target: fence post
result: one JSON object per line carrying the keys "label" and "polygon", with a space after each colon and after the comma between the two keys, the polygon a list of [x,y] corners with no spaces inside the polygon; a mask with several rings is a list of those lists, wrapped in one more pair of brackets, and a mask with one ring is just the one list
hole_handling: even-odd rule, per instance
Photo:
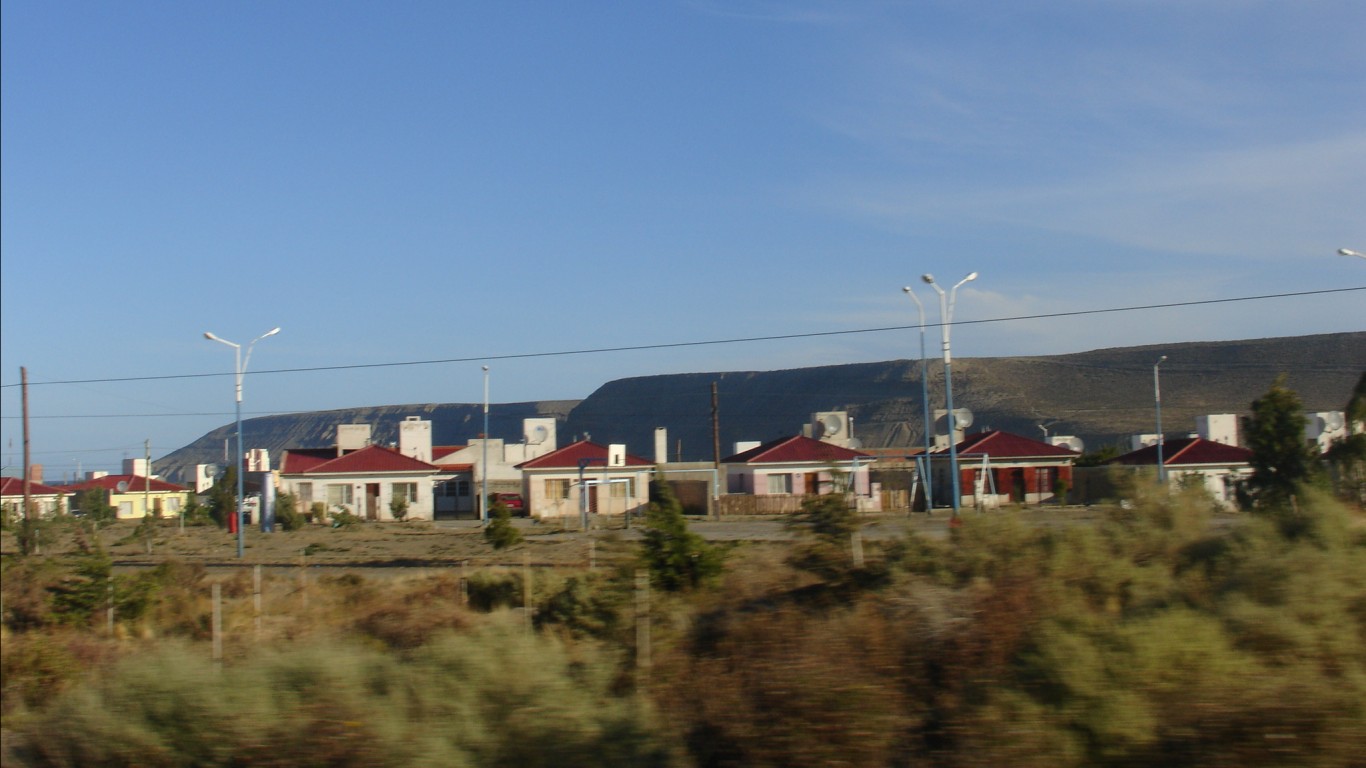
{"label": "fence post", "polygon": [[648,684],[651,662],[649,574],[645,569],[637,569],[635,573],[636,613],[636,652],[637,688],[642,689]]}
{"label": "fence post", "polygon": [[212,659],[215,665],[220,665],[223,657],[222,616],[221,583],[215,582],[211,586],[212,604]]}
{"label": "fence post", "polygon": [[299,564],[300,568],[299,575],[299,589],[301,597],[301,608],[305,610],[308,608],[308,585],[306,563],[307,549],[301,549],[300,553]]}
{"label": "fence post", "polygon": [[468,560],[461,560],[461,566],[459,592],[460,602],[462,606],[467,606],[469,601],[468,574]]}
{"label": "fence post", "polygon": [[253,597],[254,619],[254,628],[256,640],[259,642],[261,638],[263,618],[262,615],[262,567],[259,563],[253,566]]}
{"label": "fence post", "polygon": [[107,581],[106,596],[106,628],[108,635],[112,636],[114,632],[115,618],[114,587],[112,573]]}
{"label": "fence post", "polygon": [[864,556],[861,530],[856,529],[850,534],[853,566],[861,569],[864,565]]}
{"label": "fence post", "polygon": [[531,557],[529,549],[524,552],[524,590],[523,588],[525,622],[527,630],[530,631],[532,627],[532,580]]}

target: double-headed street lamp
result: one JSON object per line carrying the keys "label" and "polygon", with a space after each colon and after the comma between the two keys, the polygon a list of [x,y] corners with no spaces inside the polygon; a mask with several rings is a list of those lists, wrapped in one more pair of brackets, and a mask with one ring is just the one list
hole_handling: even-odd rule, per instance
{"label": "double-headed street lamp", "polygon": [[922,385],[922,394],[924,437],[924,476],[922,480],[925,492],[927,514],[932,513],[933,501],[930,466],[930,459],[933,424],[930,418],[927,377],[927,363],[925,349],[925,319],[923,305],[909,285],[902,289],[915,303],[918,309],[920,340],[920,374]]}
{"label": "double-headed street lamp", "polygon": [[928,273],[922,275],[922,281],[931,286],[939,294],[940,304],[943,356],[945,375],[946,402],[952,481],[952,500],[953,517],[957,519],[961,503],[959,470],[956,446],[956,428],[952,394],[950,336],[950,329],[957,289],[964,284],[977,278],[979,273],[973,271],[957,283],[947,292],[936,283],[932,275]]}
{"label": "double-headed street lamp", "polygon": [[244,481],[243,462],[244,456],[242,430],[242,390],[243,378],[252,348],[256,342],[280,332],[280,328],[276,327],[246,344],[246,356],[242,356],[242,345],[221,338],[210,332],[203,333],[205,338],[234,348],[235,358],[236,451],[237,495],[234,523],[237,534],[237,558],[244,558],[244,526],[242,522],[242,516],[244,508]]}

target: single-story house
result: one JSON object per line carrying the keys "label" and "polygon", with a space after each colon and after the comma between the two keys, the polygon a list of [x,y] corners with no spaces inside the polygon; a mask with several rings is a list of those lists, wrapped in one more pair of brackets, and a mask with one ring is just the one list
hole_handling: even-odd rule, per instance
{"label": "single-story house", "polygon": [[[66,489],[50,486],[37,482],[29,482],[29,499],[32,511],[40,516],[49,516],[65,512],[67,507],[66,497],[70,494]],[[6,516],[22,517],[24,494],[24,482],[22,478],[4,477],[0,479],[0,506]]]}
{"label": "single-story house", "polygon": [[[1245,448],[1229,445],[1198,437],[1188,437],[1164,441],[1162,462],[1170,485],[1197,484],[1209,493],[1220,505],[1230,509],[1237,507],[1237,491],[1253,474],[1251,463],[1253,452]],[[1109,460],[1110,465],[1156,468],[1158,446],[1151,445]]]}
{"label": "single-story house", "polygon": [[341,510],[371,520],[394,520],[390,506],[397,497],[408,501],[407,517],[415,519],[433,519],[433,487],[442,471],[439,466],[407,456],[395,449],[376,445],[368,445],[355,450],[344,451],[337,448],[285,450],[278,479],[283,492],[296,495],[300,512],[307,512],[316,501],[324,503],[329,515]]}
{"label": "single-story house", "polygon": [[[1040,503],[1056,499],[1056,492],[1063,484],[1071,486],[1074,460],[1081,454],[1069,448],[998,430],[988,430],[969,436],[956,445],[959,474],[960,506],[996,507],[1004,503]],[[938,506],[951,506],[953,477],[949,449],[931,452],[933,492]]]}
{"label": "single-story house", "polygon": [[516,465],[521,472],[524,503],[529,515],[535,518],[557,518],[576,517],[584,513],[599,515],[635,514],[642,511],[649,501],[649,484],[654,467],[654,462],[626,453],[623,445],[604,445],[585,440],[579,441]]}
{"label": "single-story house", "polygon": [[104,491],[107,504],[116,510],[116,518],[121,520],[143,518],[150,512],[165,517],[174,517],[180,515],[190,501],[191,489],[156,478],[127,474],[111,474],[94,478],[75,484],[62,486],[62,490],[74,496],[93,488]]}
{"label": "single-story house", "polygon": [[722,460],[726,476],[727,491],[731,494],[749,494],[758,497],[786,497],[794,500],[806,496],[847,493],[856,497],[860,511],[877,511],[881,509],[880,495],[869,481],[869,467],[875,459],[871,455],[832,443],[800,435],[794,435],[776,439],[734,454]]}

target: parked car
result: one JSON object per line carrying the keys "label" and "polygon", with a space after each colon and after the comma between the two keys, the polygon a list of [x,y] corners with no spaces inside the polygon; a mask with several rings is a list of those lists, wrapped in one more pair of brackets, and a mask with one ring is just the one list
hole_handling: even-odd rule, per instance
{"label": "parked car", "polygon": [[524,510],[524,501],[520,493],[493,493],[492,504],[502,503],[514,514],[521,514]]}

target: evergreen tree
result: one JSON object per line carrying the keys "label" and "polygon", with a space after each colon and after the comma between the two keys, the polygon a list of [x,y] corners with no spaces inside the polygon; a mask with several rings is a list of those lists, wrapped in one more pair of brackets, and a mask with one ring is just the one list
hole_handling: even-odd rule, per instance
{"label": "evergreen tree", "polygon": [[491,518],[484,530],[484,537],[495,549],[499,550],[516,545],[522,541],[523,537],[519,530],[513,526],[511,519],[511,510],[505,503],[499,500],[494,502],[491,509]]}
{"label": "evergreen tree", "polygon": [[1359,504],[1366,503],[1366,432],[1354,431],[1366,424],[1366,372],[1364,372],[1357,383],[1352,396],[1344,409],[1349,432],[1346,436],[1334,442],[1324,454],[1324,459],[1332,471],[1335,491],[1344,499],[1352,500]]}
{"label": "evergreen tree", "polygon": [[1257,505],[1265,508],[1282,508],[1288,505],[1298,486],[1310,480],[1316,469],[1317,456],[1304,437],[1306,422],[1301,402],[1296,393],[1286,387],[1283,376],[1275,382],[1267,393],[1251,403],[1251,415],[1243,421],[1248,447],[1253,451],[1252,464],[1254,472],[1249,482]]}
{"label": "evergreen tree", "polygon": [[699,535],[689,530],[679,501],[667,481],[657,480],[650,483],[650,500],[645,516],[642,556],[654,585],[666,591],[681,591],[698,587],[719,575],[722,565],[722,554]]}

